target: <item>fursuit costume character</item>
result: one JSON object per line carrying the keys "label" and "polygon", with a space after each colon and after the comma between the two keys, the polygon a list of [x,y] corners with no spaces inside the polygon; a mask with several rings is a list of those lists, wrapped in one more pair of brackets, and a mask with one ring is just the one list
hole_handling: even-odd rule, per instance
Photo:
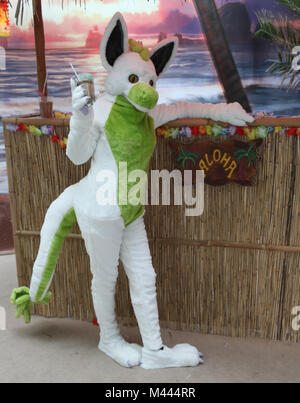
{"label": "fursuit costume character", "polygon": [[[67,156],[75,165],[84,164],[92,157],[90,172],[80,182],[66,189],[49,208],[41,233],[40,249],[34,265],[30,290],[25,287],[14,290],[11,300],[17,307],[17,317],[24,315],[26,322],[30,322],[30,308],[36,303],[48,303],[51,295],[48,291],[54,274],[56,264],[63,241],[77,220],[80,227],[90,259],[93,277],[92,288],[93,301],[101,332],[99,349],[121,365],[127,367],[141,365],[144,369],[190,366],[196,366],[202,362],[201,355],[196,348],[187,344],[181,344],[171,348],[164,346],[161,338],[156,295],[155,273],[153,266],[143,219],[144,207],[140,205],[118,204],[118,185],[116,180],[114,192],[116,202],[100,206],[97,201],[98,175],[103,171],[113,172],[118,179],[119,162],[127,162],[128,174],[134,170],[148,171],[148,165],[156,145],[155,128],[178,118],[209,118],[241,126],[253,120],[239,104],[191,104],[182,102],[171,106],[157,105],[159,96],[155,88],[157,80],[168,68],[175,56],[178,46],[177,38],[168,39],[158,44],[151,52],[140,43],[128,39],[127,26],[121,14],[116,13],[105,32],[101,47],[102,64],[109,72],[105,85],[106,92],[97,99],[93,107],[87,109],[89,99],[82,87],[72,84],[73,110],[67,147]],[[143,346],[127,343],[120,334],[115,315],[115,287],[118,274],[119,257],[122,261],[130,283],[130,295],[142,338]]]}

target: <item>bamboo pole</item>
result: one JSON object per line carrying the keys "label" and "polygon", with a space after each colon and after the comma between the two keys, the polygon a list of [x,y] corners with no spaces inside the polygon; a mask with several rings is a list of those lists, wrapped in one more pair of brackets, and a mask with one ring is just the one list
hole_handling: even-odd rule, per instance
{"label": "bamboo pole", "polygon": [[[272,117],[263,117],[265,118],[260,118],[251,123],[247,124],[247,126],[252,127],[266,126],[267,127],[300,127],[300,117],[278,117],[280,118]],[[212,126],[216,123],[222,126],[226,126],[229,124],[222,122],[218,122],[208,119],[179,119],[168,123],[167,126],[173,128],[186,126],[190,127],[199,126]]]}
{"label": "bamboo pole", "polygon": [[[33,125],[37,126],[48,125],[54,125],[58,127],[65,127],[69,125],[70,117],[46,119],[36,115],[32,115],[22,117],[22,116],[3,118],[2,121],[7,124],[18,124],[23,123],[27,125]],[[287,127],[300,127],[300,117],[283,117],[279,118],[273,117],[266,117],[257,119],[253,122],[248,124],[249,127],[267,126],[274,127],[278,126]],[[167,126],[173,128],[187,126],[191,127],[196,126],[211,126],[216,123],[222,125],[227,126],[227,123],[222,122],[218,122],[208,119],[201,118],[199,119],[179,119],[168,123]]]}
{"label": "bamboo pole", "polygon": [[[291,170],[291,174],[289,190],[289,194],[287,210],[287,218],[285,238],[285,244],[290,246],[291,236],[291,228],[293,217],[293,212],[295,192],[296,181],[297,161],[298,157],[297,146],[297,138],[293,136],[292,143],[292,158],[290,166]],[[283,328],[282,323],[283,323],[284,307],[284,303],[286,296],[286,290],[288,267],[288,256],[286,255],[283,262],[283,266],[282,279],[280,293],[280,308],[278,322],[278,327],[277,336],[279,340],[282,338],[282,332]]]}
{"label": "bamboo pole", "polygon": [[227,41],[223,26],[220,19],[214,0],[193,0],[200,21],[207,40],[207,44],[209,49],[221,84],[222,84],[227,102],[239,102],[247,112],[251,112],[251,107],[245,90],[243,87],[241,79],[238,70]]}
{"label": "bamboo pole", "polygon": [[44,25],[43,21],[41,0],[32,0],[33,10],[34,32],[35,39],[36,57],[37,70],[38,86],[39,91],[45,95],[46,97],[48,92],[47,89],[47,84],[44,89],[46,78],[46,67],[45,48],[45,44]]}
{"label": "bamboo pole", "polygon": [[[259,250],[275,252],[300,253],[300,246],[282,245],[261,244],[257,244],[241,242],[216,241],[214,240],[196,240],[174,239],[169,239],[158,238],[154,239],[149,239],[149,243],[154,243],[168,245],[188,245],[186,246],[213,248],[213,247],[224,248],[242,249]],[[40,237],[40,231],[19,230],[15,232],[15,236],[22,237]],[[83,240],[82,235],[72,233],[67,235],[66,239],[72,239]]]}
{"label": "bamboo pole", "polygon": [[[15,231],[15,236],[21,236],[36,237],[40,237],[40,231],[22,230],[19,230]],[[79,234],[70,233],[65,237],[69,239],[74,239],[83,240],[82,236]]]}
{"label": "bamboo pole", "polygon": [[[11,135],[7,131],[4,122],[4,134],[6,154],[7,174],[8,178],[9,190],[10,202],[12,223],[14,244],[15,251],[20,251],[21,245],[20,239],[16,236],[17,228],[17,204],[16,195],[14,186],[13,163],[11,141]],[[22,264],[22,260],[20,254],[16,252],[16,261],[18,276],[19,285],[21,285],[21,280]]]}

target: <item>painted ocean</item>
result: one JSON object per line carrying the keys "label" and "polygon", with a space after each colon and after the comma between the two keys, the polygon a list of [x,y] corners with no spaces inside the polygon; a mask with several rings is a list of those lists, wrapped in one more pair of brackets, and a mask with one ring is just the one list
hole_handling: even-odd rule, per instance
{"label": "painted ocean", "polygon": [[[194,102],[211,102],[215,103],[224,101],[221,87],[218,82],[214,68],[208,51],[204,46],[180,49],[174,63],[159,83],[160,103],[172,103],[179,100]],[[280,88],[280,79],[265,72],[269,64],[264,54],[254,54],[252,50],[244,47],[233,50],[235,59],[254,111],[264,111],[279,116],[287,116],[300,115],[299,103],[300,99],[300,92],[288,92]],[[31,113],[38,111],[38,97],[36,91],[37,87],[34,50],[7,50],[6,71],[0,71],[0,117],[4,116]],[[69,82],[72,75],[69,65],[71,61],[79,73],[91,73],[95,78],[97,89],[102,90],[106,74],[100,63],[98,50],[76,49],[59,50],[47,50],[47,63],[49,74],[49,95],[54,97],[54,109],[67,112],[71,110],[71,96]],[[0,125],[0,193],[8,193],[6,172],[4,141],[2,134],[2,128]]]}

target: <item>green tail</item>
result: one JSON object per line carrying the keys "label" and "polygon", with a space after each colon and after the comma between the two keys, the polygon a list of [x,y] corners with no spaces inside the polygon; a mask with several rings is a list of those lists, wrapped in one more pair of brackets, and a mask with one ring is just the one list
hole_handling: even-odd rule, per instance
{"label": "green tail", "polygon": [[71,230],[76,221],[77,221],[74,209],[72,207],[67,213],[64,217],[53,239],[46,264],[44,270],[39,288],[37,294],[35,298],[38,301],[40,301],[53,275],[58,259],[64,240]]}
{"label": "green tail", "polygon": [[[35,300],[42,304],[48,304],[52,294],[49,292],[44,296],[45,292],[49,285],[53,276],[54,272],[59,256],[64,240],[71,230],[76,221],[77,221],[74,209],[72,208],[67,212],[54,236],[50,249],[45,267],[43,271],[41,282],[36,295]],[[16,306],[16,318],[24,316],[25,323],[30,323],[31,319],[30,311],[34,304],[31,300],[29,295],[30,291],[27,287],[22,287],[13,290],[11,297],[11,303]]]}

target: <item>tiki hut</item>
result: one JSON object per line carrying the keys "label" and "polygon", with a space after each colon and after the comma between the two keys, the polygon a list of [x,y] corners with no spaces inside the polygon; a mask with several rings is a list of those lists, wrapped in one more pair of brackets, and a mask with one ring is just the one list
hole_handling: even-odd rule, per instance
{"label": "tiki hut", "polygon": [[[255,186],[241,186],[232,181],[224,186],[205,185],[205,207],[203,215],[196,217],[185,216],[184,206],[147,206],[146,222],[154,263],[158,276],[158,300],[161,320],[166,327],[177,329],[187,329],[199,332],[241,337],[252,336],[280,340],[300,341],[299,334],[292,329],[292,307],[299,306],[300,268],[300,188],[296,186],[300,179],[299,155],[300,151],[300,118],[279,119],[266,117],[257,120],[246,129],[235,128],[233,133],[228,125],[203,119],[174,121],[158,131],[158,146],[150,168],[173,170],[181,157],[174,158],[168,139],[175,131],[189,134],[178,140],[184,153],[191,152],[189,147],[213,141],[220,150],[232,138],[245,143],[238,146],[247,151],[243,154],[235,154],[237,160],[251,164],[249,138],[260,137],[260,160],[256,161],[257,174]],[[80,180],[88,172],[89,164],[75,168],[66,157],[62,146],[69,130],[69,116],[46,119],[37,116],[4,118],[5,137],[15,246],[19,281],[20,285],[29,284],[33,265],[39,245],[39,235],[46,210],[54,199],[68,186]],[[60,257],[52,289],[54,296],[50,306],[35,307],[35,313],[51,317],[67,317],[91,321],[94,315],[90,289],[91,277],[88,258],[78,226],[68,236]],[[227,101],[240,101],[248,111],[250,107],[232,56],[213,0],[194,0],[195,4]],[[41,0],[33,0],[39,90],[43,89],[46,75],[45,52]],[[117,295],[117,314],[126,325],[135,323],[134,315],[131,307],[127,280],[121,267]],[[49,141],[47,136],[34,136],[28,129],[31,125],[39,130],[48,126],[55,126],[55,141]],[[20,10],[26,1],[19,0]]]}

